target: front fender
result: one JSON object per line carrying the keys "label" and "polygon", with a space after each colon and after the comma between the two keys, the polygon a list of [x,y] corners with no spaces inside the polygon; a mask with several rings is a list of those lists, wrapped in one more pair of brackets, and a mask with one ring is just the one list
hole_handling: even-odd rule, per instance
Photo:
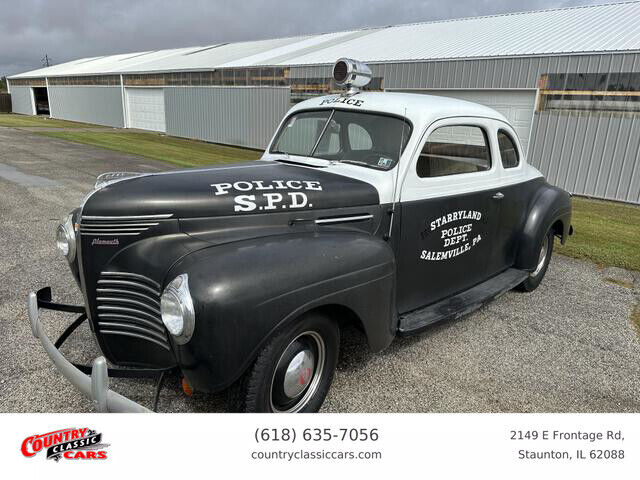
{"label": "front fender", "polygon": [[563,245],[571,232],[571,198],[567,192],[557,187],[544,183],[534,196],[528,210],[528,214],[520,238],[516,266],[521,269],[530,271],[534,270],[538,262],[540,246],[544,237],[550,228],[554,228],[554,234],[560,238]]}
{"label": "front fender", "polygon": [[192,339],[185,345],[175,345],[176,356],[184,374],[195,388],[202,391],[218,391],[233,383],[249,366],[272,332],[286,322],[293,321],[303,313],[319,306],[338,305],[348,308],[360,318],[372,350],[377,351],[389,345],[395,333],[394,310],[395,263],[393,252],[386,242],[370,235],[352,232],[321,232],[279,236],[241,241],[207,248],[190,254],[173,266],[167,277],[168,281],[182,273],[187,273],[196,311],[196,324]]}

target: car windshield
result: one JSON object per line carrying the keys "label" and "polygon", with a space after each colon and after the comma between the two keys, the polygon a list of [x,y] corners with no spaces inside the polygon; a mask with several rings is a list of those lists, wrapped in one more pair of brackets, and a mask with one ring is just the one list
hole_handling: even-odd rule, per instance
{"label": "car windshield", "polygon": [[411,133],[411,127],[409,122],[398,117],[381,114],[326,109],[314,111],[305,111],[297,113],[288,118],[279,131],[269,153],[295,155],[354,164],[384,170],[388,170],[394,167],[406,145]]}

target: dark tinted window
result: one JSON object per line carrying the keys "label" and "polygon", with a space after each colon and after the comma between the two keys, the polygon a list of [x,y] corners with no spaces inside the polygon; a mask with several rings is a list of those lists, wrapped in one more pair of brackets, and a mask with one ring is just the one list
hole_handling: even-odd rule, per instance
{"label": "dark tinted window", "polygon": [[486,134],[481,128],[473,126],[448,126],[439,128],[430,134],[421,152],[417,165],[417,175],[423,178],[484,171],[489,170],[491,166],[490,154]]}
{"label": "dark tinted window", "polygon": [[540,84],[538,110],[579,110],[640,112],[640,72],[611,72],[609,73],[571,73],[545,74],[540,77]]}
{"label": "dark tinted window", "polygon": [[509,168],[518,167],[519,161],[518,152],[515,143],[509,135],[502,131],[498,131],[498,140],[502,164],[504,168]]}

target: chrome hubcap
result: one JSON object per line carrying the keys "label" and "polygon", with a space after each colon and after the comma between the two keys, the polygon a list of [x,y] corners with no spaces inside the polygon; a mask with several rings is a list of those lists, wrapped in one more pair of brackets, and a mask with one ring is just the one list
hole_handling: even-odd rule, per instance
{"label": "chrome hubcap", "polygon": [[325,358],[325,345],[320,334],[309,330],[297,336],[285,349],[278,362],[272,378],[270,396],[272,412],[297,412],[303,409],[309,402],[317,391],[322,375]]}
{"label": "chrome hubcap", "polygon": [[538,263],[536,269],[529,275],[533,277],[538,275],[544,266],[546,260],[548,249],[548,243],[549,245],[548,237],[545,237],[541,246]]}
{"label": "chrome hubcap", "polygon": [[293,399],[300,395],[308,385],[313,375],[315,363],[314,359],[313,352],[309,350],[303,350],[297,354],[289,364],[286,370],[284,380],[284,392],[288,398]]}

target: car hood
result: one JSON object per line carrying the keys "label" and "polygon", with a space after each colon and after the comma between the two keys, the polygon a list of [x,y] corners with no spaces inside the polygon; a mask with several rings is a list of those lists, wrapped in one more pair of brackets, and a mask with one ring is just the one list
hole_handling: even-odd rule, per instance
{"label": "car hood", "polygon": [[379,204],[378,190],[372,184],[348,176],[329,172],[324,169],[262,160],[253,162],[201,169],[193,169],[142,175],[108,183],[91,194],[86,200],[82,210],[82,216],[121,216],[170,215],[174,218],[189,218],[322,209]]}

